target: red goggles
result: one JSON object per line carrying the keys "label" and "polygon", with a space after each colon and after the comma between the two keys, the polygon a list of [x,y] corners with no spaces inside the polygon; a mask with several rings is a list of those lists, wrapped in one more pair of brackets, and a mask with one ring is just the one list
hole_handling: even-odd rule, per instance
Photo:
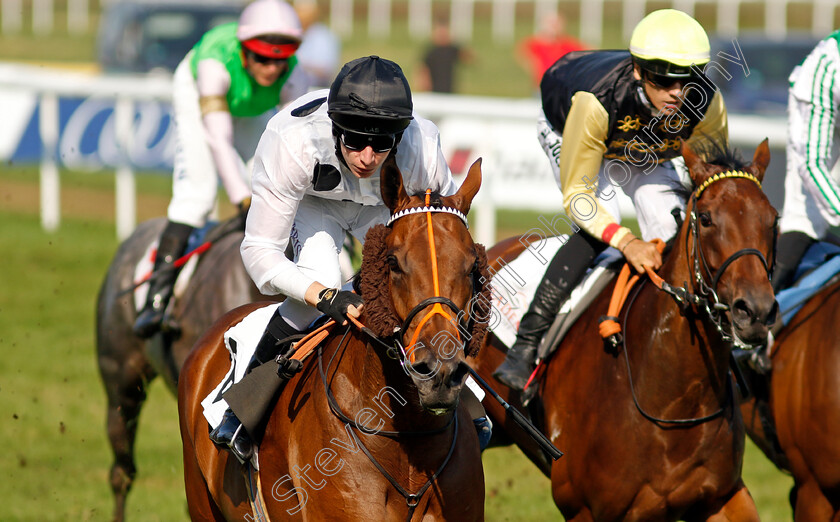
{"label": "red goggles", "polygon": [[290,58],[296,51],[300,44],[298,43],[272,44],[256,38],[242,41],[243,47],[254,54],[271,59],[284,60]]}

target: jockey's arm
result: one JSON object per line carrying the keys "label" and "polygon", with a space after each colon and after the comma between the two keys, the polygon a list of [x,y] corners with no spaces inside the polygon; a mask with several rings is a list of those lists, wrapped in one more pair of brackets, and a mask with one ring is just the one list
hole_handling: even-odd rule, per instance
{"label": "jockey's arm", "polygon": [[230,76],[224,66],[216,60],[206,59],[199,62],[197,68],[197,86],[199,94],[199,101],[206,138],[219,176],[231,202],[237,205],[250,195],[250,188],[246,182],[248,178],[246,164],[234,147],[233,119],[228,106],[226,96],[230,86]]}
{"label": "jockey's arm", "polygon": [[[840,108],[840,86],[837,85],[838,65],[835,61],[822,55],[820,61],[810,57],[804,62],[797,74],[796,80],[791,88],[791,98],[796,102],[788,111],[800,111],[796,116],[789,116],[789,142],[788,147],[794,149],[793,153],[800,155],[801,160],[798,165],[798,172],[787,173],[791,175],[798,175],[802,178],[804,187],[813,195],[822,216],[831,226],[840,226],[840,187],[831,172],[837,158],[835,138],[837,134],[837,112]],[[797,129],[798,124],[794,120],[803,122],[802,127]]]}
{"label": "jockey's arm", "polygon": [[288,259],[285,254],[299,204],[312,180],[312,173],[306,171],[277,132],[269,127],[263,134],[257,147],[254,160],[252,182],[252,200],[246,223],[245,237],[240,248],[245,268],[262,294],[267,295],[282,294],[297,300],[313,304],[308,295],[318,289],[317,283],[299,270],[295,263]]}
{"label": "jockey's arm", "polygon": [[[564,126],[563,139],[560,155],[560,185],[563,192],[565,212],[584,231],[621,251],[633,267],[642,274],[644,264],[656,270],[661,266],[661,257],[654,244],[637,239],[628,228],[620,226],[605,208],[597,202],[597,181],[606,150],[606,142],[609,130],[609,118],[606,110],[593,94],[582,91],[575,94]],[[576,203],[588,206],[595,205],[594,215],[588,219],[581,219],[575,208]]]}

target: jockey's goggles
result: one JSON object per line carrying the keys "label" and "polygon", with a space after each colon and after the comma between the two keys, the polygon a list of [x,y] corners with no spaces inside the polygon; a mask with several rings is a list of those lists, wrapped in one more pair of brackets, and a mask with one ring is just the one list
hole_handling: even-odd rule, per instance
{"label": "jockey's goggles", "polygon": [[288,63],[288,59],[282,58],[272,58],[260,55],[254,53],[249,51],[247,53],[249,60],[253,60],[253,61],[262,65],[269,65],[274,64],[279,66],[283,66]]}
{"label": "jockey's goggles", "polygon": [[294,55],[300,44],[298,43],[292,43],[274,44],[266,42],[257,38],[246,40],[241,42],[244,49],[250,52],[256,62],[265,64],[270,62],[285,61]]}
{"label": "jockey's goggles", "polygon": [[392,134],[367,134],[359,133],[343,129],[340,137],[341,141],[345,148],[351,151],[361,151],[370,146],[375,153],[382,153],[390,151],[395,145],[396,141],[396,135]]}
{"label": "jockey's goggles", "polygon": [[644,75],[648,82],[657,88],[666,89],[672,88],[679,81],[683,86],[694,80],[694,76],[686,77],[677,77],[655,74],[648,71],[644,71]]}

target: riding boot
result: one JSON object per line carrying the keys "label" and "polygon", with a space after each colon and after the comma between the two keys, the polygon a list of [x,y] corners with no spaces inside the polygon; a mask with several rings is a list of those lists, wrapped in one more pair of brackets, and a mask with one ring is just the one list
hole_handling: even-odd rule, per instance
{"label": "riding boot", "polygon": [[543,336],[553,321],[561,305],[568,297],[599,253],[605,249],[606,245],[583,231],[579,231],[571,236],[557,252],[548,267],[545,274],[536,291],[528,310],[521,319],[515,343],[509,350],[506,358],[493,375],[499,381],[515,390],[523,390],[533,370],[539,344]]}
{"label": "riding boot", "polygon": [[[210,433],[210,439],[217,444],[228,446],[241,462],[247,461],[253,453],[253,443],[246,424],[253,428],[262,418],[276,391],[300,369],[300,362],[286,357],[293,341],[301,332],[290,326],[276,310],[266,328],[245,371],[243,379],[231,386],[224,396],[230,407],[225,411],[222,422]],[[276,369],[266,366],[270,370],[253,373],[254,368],[262,368],[267,362],[277,361]],[[234,412],[235,409],[245,413],[250,422],[243,423]]]}
{"label": "riding boot", "polygon": [[513,389],[523,390],[533,369],[539,344],[544,334],[550,326],[561,304],[568,296],[568,292],[564,291],[545,277],[540,284],[530,305],[520,322],[515,342],[508,352],[506,358],[493,375],[496,379]]}
{"label": "riding boot", "polygon": [[794,231],[792,232],[786,232],[780,235],[776,249],[776,262],[772,278],[772,286],[775,294],[787,288],[794,282],[793,280],[800,261],[807,250],[815,241],[815,240],[803,232]]}
{"label": "riding boot", "polygon": [[175,282],[181,269],[173,264],[183,255],[186,249],[188,240],[194,227],[169,221],[160,239],[146,301],[133,326],[133,331],[138,337],[149,338],[160,329],[166,308],[173,292]]}

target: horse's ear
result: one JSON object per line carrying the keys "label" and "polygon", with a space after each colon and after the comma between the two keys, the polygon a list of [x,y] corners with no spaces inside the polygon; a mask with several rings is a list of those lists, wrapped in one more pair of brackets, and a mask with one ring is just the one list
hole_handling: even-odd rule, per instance
{"label": "horse's ear", "polygon": [[381,195],[384,202],[393,214],[397,210],[406,206],[408,202],[409,198],[404,188],[402,175],[397,165],[394,153],[390,154],[386,159],[381,169],[380,184]]}
{"label": "horse's ear", "polygon": [[469,212],[472,201],[479,189],[481,184],[482,178],[481,166],[482,158],[478,158],[472,165],[469,170],[466,178],[456,193],[452,196],[454,206],[465,214]]}
{"label": "horse's ear", "polygon": [[770,153],[769,149],[768,138],[765,138],[758,146],[756,150],[751,164],[747,169],[751,174],[755,175],[758,180],[762,181],[770,160]]}
{"label": "horse's ear", "polygon": [[695,153],[688,144],[688,143],[682,140],[681,152],[687,168],[688,168],[690,176],[695,186],[699,186],[708,178],[709,174],[706,162]]}

